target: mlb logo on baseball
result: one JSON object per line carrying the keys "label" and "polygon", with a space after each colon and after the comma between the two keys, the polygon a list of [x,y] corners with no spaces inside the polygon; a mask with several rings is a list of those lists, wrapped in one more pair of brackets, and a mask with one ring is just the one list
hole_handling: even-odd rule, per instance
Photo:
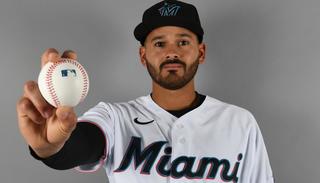
{"label": "mlb logo on baseball", "polygon": [[[76,77],[77,75],[76,70],[74,69],[65,69],[61,70],[61,73],[62,77],[66,77],[71,76]],[[69,74],[70,72],[70,76]]]}

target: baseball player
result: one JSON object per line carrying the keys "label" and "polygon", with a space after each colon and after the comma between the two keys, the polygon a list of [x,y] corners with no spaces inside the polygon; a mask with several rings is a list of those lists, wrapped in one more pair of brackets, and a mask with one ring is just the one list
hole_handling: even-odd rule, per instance
{"label": "baseball player", "polygon": [[[62,107],[54,108],[46,103],[39,91],[37,84],[32,81],[25,83],[24,94],[18,103],[17,107],[20,131],[28,144],[33,157],[41,161],[50,167],[61,170],[73,168],[85,172],[92,172],[103,166],[111,183],[117,183],[128,182],[132,183],[169,182],[183,183],[190,182],[202,182],[219,183],[223,182],[242,183],[274,183],[273,176],[263,138],[255,119],[249,111],[234,105],[228,104],[206,95],[196,92],[194,78],[199,64],[204,64],[206,48],[203,42],[203,31],[197,10],[193,5],[179,1],[167,0],[155,4],[144,12],[142,22],[134,29],[134,36],[142,44],[139,51],[141,64],[146,68],[152,79],[152,93],[124,103],[110,103],[100,102],[78,118],[71,107]],[[50,48],[42,56],[42,65],[49,61],[57,61],[59,57],[77,59],[76,53],[72,51],[66,51],[60,56],[57,50]]]}

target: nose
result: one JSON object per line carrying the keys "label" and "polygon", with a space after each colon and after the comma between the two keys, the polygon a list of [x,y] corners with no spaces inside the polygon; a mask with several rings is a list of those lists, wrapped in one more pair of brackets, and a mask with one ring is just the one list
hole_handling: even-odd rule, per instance
{"label": "nose", "polygon": [[177,49],[178,48],[176,48],[173,46],[168,46],[166,54],[166,59],[179,59],[180,57],[179,53]]}
{"label": "nose", "polygon": [[166,55],[166,59],[177,59],[180,57],[175,53],[170,53]]}

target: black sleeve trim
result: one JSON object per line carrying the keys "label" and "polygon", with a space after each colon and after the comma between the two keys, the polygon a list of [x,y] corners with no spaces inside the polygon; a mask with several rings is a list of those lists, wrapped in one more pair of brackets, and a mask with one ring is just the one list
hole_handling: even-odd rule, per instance
{"label": "black sleeve trim", "polygon": [[83,122],[78,123],[76,129],[72,133],[70,137],[61,150],[55,154],[47,158],[41,158],[29,147],[31,155],[36,159],[41,161],[48,166],[54,169],[60,170],[64,170],[73,168],[80,165],[88,164],[96,162],[100,160],[104,155],[105,148],[106,144],[104,135],[101,129],[94,124]]}

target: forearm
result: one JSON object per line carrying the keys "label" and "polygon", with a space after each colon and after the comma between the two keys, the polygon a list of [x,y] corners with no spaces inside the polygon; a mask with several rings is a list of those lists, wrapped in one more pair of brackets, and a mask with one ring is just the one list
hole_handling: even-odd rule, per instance
{"label": "forearm", "polygon": [[97,161],[103,156],[105,147],[105,139],[102,131],[96,126],[89,123],[85,123],[81,122],[83,123],[78,123],[76,129],[72,133],[70,137],[65,144],[61,150],[55,154],[47,158],[42,158],[38,157],[34,151],[29,147],[31,155],[36,159],[41,160],[45,164],[50,167],[55,169],[62,170],[73,168],[80,165],[86,164],[93,163]]}

